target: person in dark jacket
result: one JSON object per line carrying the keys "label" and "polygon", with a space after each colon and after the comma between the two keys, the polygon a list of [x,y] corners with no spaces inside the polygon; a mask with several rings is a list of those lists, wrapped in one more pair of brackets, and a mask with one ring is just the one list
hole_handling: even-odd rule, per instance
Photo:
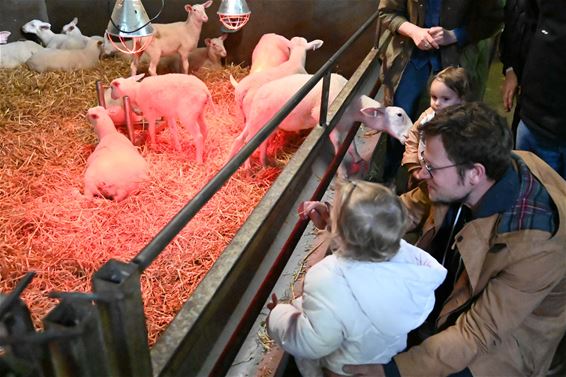
{"label": "person in dark jacket", "polygon": [[513,108],[513,104],[517,98],[511,126],[514,135],[516,138],[516,132],[520,118],[520,83],[524,67],[527,57],[531,40],[536,28],[536,18],[538,13],[538,9],[535,0],[506,0],[505,9],[504,29],[501,35],[500,44],[500,58],[503,65],[503,73],[505,80],[502,89],[502,96],[504,108],[508,113]]}
{"label": "person in dark jacket", "polygon": [[521,117],[517,132],[517,149],[530,151],[536,154],[558,172],[562,177],[566,179],[566,0],[537,0],[538,14],[536,30],[533,36],[522,76]]}

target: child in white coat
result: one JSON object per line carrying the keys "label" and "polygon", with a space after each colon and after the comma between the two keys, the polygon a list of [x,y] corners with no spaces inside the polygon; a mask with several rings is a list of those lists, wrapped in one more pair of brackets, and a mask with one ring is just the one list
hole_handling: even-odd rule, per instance
{"label": "child in white coat", "polygon": [[396,354],[406,348],[407,333],[422,324],[434,306],[434,291],[444,280],[447,272],[434,258],[424,251],[402,240],[406,227],[406,210],[398,197],[390,190],[379,184],[362,181],[342,182],[331,215],[331,230],[327,232],[332,242],[333,253],[311,267],[305,275],[303,294],[288,304],[278,303],[275,294],[268,306],[271,311],[267,320],[268,333],[284,350],[294,356],[298,367],[303,376],[313,377],[327,374],[344,375],[342,368],[345,364],[386,364]]}

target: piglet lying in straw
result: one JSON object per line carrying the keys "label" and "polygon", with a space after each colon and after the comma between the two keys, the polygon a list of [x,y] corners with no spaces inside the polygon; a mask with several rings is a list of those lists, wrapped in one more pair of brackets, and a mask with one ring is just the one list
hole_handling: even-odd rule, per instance
{"label": "piglet lying in straw", "polygon": [[100,196],[120,202],[131,194],[138,192],[142,184],[148,180],[148,165],[127,137],[117,131],[106,110],[101,105],[89,109],[86,116],[93,127],[99,142],[93,153],[88,157],[84,181],[84,196],[90,199],[96,196]]}
{"label": "piglet lying in straw", "polygon": [[212,103],[212,98],[206,85],[195,76],[182,74],[170,74],[146,77],[143,81],[137,82],[145,75],[141,74],[127,78],[118,78],[113,80],[110,85],[113,99],[118,99],[128,95],[133,106],[142,112],[143,117],[147,120],[151,143],[156,146],[156,138],[155,123],[158,118],[163,117],[167,121],[173,142],[177,151],[182,151],[176,124],[177,120],[190,131],[196,146],[196,158],[199,163],[203,163],[204,144],[207,134],[207,128],[204,117],[205,104]]}

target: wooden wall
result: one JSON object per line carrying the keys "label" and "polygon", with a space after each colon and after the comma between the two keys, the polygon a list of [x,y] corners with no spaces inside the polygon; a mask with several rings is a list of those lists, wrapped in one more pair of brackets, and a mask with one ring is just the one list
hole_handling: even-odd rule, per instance
{"label": "wooden wall", "polygon": [[[300,35],[310,40],[321,39],[325,42],[323,47],[319,50],[309,53],[307,60],[307,70],[314,73],[366,20],[377,8],[378,1],[362,0],[246,0],[252,13],[250,20],[240,31],[230,34],[225,43],[228,53],[227,63],[248,65],[252,50],[262,34],[273,32],[289,37]],[[78,26],[85,35],[102,35],[114,6],[115,0],[0,0],[0,30],[10,30],[13,34],[8,41],[13,41],[23,37],[19,30],[22,25],[35,18],[50,22],[53,31],[59,32],[62,26],[76,16],[79,20]],[[354,50],[338,64],[337,71],[347,76],[351,74],[374,42],[374,32],[361,37]],[[187,3],[195,4],[205,0],[165,0],[165,7],[156,22],[164,23],[185,20],[186,14],[183,7]],[[210,20],[203,27],[201,38],[218,36],[221,32],[221,25],[216,14],[221,0],[214,0],[213,5],[206,10]],[[143,0],[143,4],[150,18],[154,17],[161,6],[161,0]]]}

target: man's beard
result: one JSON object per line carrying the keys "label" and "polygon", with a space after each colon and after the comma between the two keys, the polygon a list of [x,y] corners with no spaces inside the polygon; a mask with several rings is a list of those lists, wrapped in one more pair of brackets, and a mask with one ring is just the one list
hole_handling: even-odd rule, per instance
{"label": "man's beard", "polygon": [[[429,193],[429,197],[433,203],[447,205],[449,205],[457,203],[465,203],[468,199],[470,195],[470,193],[469,192],[458,198],[453,198],[445,199],[447,198],[434,199],[430,198],[430,191]],[[459,184],[463,183],[464,182],[459,182]]]}

